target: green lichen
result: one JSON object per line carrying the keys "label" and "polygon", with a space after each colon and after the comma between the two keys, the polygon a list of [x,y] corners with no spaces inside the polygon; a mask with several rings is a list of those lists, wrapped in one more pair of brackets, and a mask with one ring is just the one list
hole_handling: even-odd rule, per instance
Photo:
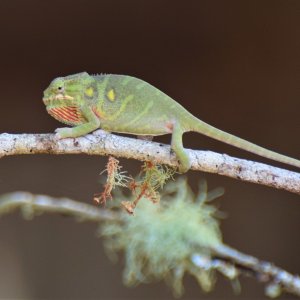
{"label": "green lichen", "polygon": [[[195,267],[191,260],[191,256],[195,253],[210,258],[211,249],[222,243],[221,231],[216,217],[217,211],[215,207],[206,203],[208,199],[216,198],[223,192],[219,190],[212,194],[206,192],[206,186],[202,184],[202,190],[196,197],[184,179],[178,178],[177,180],[166,185],[161,194],[161,200],[159,204],[154,204],[149,201],[141,201],[136,208],[133,216],[124,216],[124,223],[116,222],[107,222],[102,226],[101,233],[105,238],[105,244],[109,253],[123,250],[125,255],[124,283],[130,285],[163,279],[173,287],[174,295],[179,296],[183,293],[182,279],[184,274],[188,272],[196,277],[202,288],[206,291],[211,290],[215,281],[214,270]],[[118,198],[125,197],[119,194]]]}

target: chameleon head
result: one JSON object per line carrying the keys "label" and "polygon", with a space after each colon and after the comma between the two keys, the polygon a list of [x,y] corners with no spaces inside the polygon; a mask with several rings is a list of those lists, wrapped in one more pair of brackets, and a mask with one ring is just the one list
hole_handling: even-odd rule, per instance
{"label": "chameleon head", "polygon": [[93,79],[88,73],[84,72],[64,77],[59,77],[55,79],[51,82],[49,86],[44,92],[43,101],[49,114],[59,121],[64,123],[68,125],[74,126],[79,125],[85,122],[85,120],[81,112],[80,108],[84,101],[84,96],[83,92]]}

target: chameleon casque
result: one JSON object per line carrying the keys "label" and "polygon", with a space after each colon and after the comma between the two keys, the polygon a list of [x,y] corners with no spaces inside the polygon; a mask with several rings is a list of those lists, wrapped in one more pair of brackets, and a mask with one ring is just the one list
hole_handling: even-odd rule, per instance
{"label": "chameleon casque", "polygon": [[183,132],[194,131],[264,157],[298,167],[300,168],[300,160],[291,158],[266,149],[233,135],[220,130],[198,119],[170,97],[150,84],[140,79],[124,75],[91,75],[84,72],[73,75],[55,78],[44,92],[43,100],[49,114],[61,122],[74,127],[70,128],[56,128],[56,135],[58,139],[78,137],[89,133],[99,128],[112,132],[132,134],[139,136],[154,136],[168,134],[172,135],[171,147],[180,162],[179,171],[184,174],[191,166],[189,157],[183,146],[182,139]]}

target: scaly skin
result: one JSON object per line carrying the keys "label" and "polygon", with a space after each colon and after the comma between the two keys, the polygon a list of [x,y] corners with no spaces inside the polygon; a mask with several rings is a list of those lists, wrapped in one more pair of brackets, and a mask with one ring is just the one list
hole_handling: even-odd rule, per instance
{"label": "scaly skin", "polygon": [[100,75],[90,76],[87,72],[56,78],[44,92],[44,100],[48,113],[61,122],[76,127],[70,128],[58,128],[55,133],[58,139],[82,136],[99,128],[113,132],[126,133],[141,136],[154,136],[168,134],[172,134],[171,146],[180,162],[179,171],[185,173],[190,167],[190,160],[183,146],[182,139],[183,132],[195,131],[221,141],[259,155],[274,160],[295,166],[300,168],[300,161],[263,148],[240,138],[222,131],[196,118],[174,100],[153,86],[146,82],[136,78],[124,75]]}

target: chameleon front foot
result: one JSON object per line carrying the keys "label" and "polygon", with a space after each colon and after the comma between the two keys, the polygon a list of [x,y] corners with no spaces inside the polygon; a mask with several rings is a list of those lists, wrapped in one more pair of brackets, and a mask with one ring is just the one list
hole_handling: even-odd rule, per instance
{"label": "chameleon front foot", "polygon": [[62,139],[66,138],[73,137],[73,128],[70,128],[67,127],[63,128],[57,128],[55,131],[55,137],[58,139]]}

